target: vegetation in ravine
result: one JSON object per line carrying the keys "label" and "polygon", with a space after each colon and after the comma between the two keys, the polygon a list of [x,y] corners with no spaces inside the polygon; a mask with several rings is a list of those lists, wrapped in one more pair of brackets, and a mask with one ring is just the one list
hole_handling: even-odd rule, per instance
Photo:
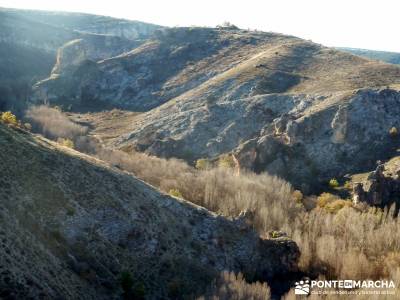
{"label": "vegetation in ravine", "polygon": [[[197,161],[196,169],[177,159],[163,159],[136,152],[127,153],[119,150],[110,150],[91,144],[95,148],[91,151],[99,158],[132,173],[143,180],[176,197],[180,197],[228,217],[236,217],[245,209],[255,213],[253,225],[263,236],[272,231],[282,231],[295,240],[301,250],[300,269],[310,276],[333,279],[337,278],[366,279],[391,279],[400,285],[400,219],[392,217],[394,208],[385,210],[364,206],[354,206],[350,201],[328,193],[322,193],[319,197],[305,196],[299,191],[294,191],[290,184],[281,179],[267,174],[237,173],[234,169],[224,167],[228,162],[228,158],[222,158],[223,163],[211,168],[207,161]],[[79,134],[88,130],[64,118],[54,119],[43,117],[38,114],[31,118],[39,128],[46,128],[45,133],[56,137],[58,132],[75,132]],[[215,299],[228,299],[226,295],[231,296],[239,290],[251,293],[257,299],[258,292],[268,288],[254,284],[251,289],[237,276],[230,274],[223,274],[225,282],[235,282],[230,285],[224,284],[212,289]],[[329,182],[329,188],[334,189],[338,186],[338,181],[334,179]],[[293,299],[293,290],[287,295],[287,299]]]}

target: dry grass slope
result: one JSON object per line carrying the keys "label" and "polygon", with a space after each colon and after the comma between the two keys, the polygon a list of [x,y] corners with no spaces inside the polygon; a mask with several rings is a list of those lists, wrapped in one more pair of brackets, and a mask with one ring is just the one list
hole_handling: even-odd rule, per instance
{"label": "dry grass slope", "polygon": [[[276,273],[286,272],[295,266],[297,254],[295,245],[286,239],[274,240],[260,239],[257,233],[249,227],[239,229],[237,222],[230,221],[182,199],[171,198],[132,176],[99,160],[40,137],[35,137],[19,129],[12,129],[0,124],[0,187],[1,244],[0,251],[0,295],[22,299],[29,297],[38,298],[70,298],[105,299],[122,296],[123,291],[119,281],[121,274],[131,273],[133,284],[129,292],[138,298],[138,292],[154,298],[166,297],[173,298],[175,294],[184,295],[200,295],[219,271],[226,270],[243,273],[246,278],[265,278]],[[282,253],[287,253],[288,257],[281,258]]]}

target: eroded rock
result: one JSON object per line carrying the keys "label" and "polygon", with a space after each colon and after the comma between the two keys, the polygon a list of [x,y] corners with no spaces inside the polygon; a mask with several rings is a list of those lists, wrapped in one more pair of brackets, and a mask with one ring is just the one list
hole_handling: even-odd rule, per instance
{"label": "eroded rock", "polygon": [[393,203],[400,204],[400,179],[398,175],[400,169],[396,170],[396,174],[385,174],[385,164],[379,164],[375,171],[370,172],[368,176],[365,181],[355,183],[353,187],[353,200],[354,204],[362,203],[383,208],[392,205]]}

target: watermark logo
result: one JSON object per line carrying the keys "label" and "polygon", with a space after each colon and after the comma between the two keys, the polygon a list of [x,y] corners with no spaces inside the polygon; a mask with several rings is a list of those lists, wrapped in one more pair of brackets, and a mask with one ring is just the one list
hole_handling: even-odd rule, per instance
{"label": "watermark logo", "polygon": [[375,281],[371,280],[315,280],[304,279],[295,283],[295,287],[294,291],[296,295],[307,295],[311,294],[326,295],[330,294],[351,295],[369,295],[373,294],[384,295],[395,295],[395,283],[391,280],[379,280]]}
{"label": "watermark logo", "polygon": [[310,285],[309,280],[302,280],[300,281],[295,283],[295,294],[298,295],[308,295],[310,292]]}

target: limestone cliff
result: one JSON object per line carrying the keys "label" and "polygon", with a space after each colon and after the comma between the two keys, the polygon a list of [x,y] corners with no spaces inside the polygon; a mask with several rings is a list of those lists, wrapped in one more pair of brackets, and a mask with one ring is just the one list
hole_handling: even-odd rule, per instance
{"label": "limestone cliff", "polygon": [[74,59],[69,63],[69,59],[64,59],[60,62],[61,57],[70,57],[72,47],[63,46],[68,42],[75,41],[74,47],[79,48],[75,54],[81,59],[97,60],[111,57],[132,49],[141,43],[137,39],[144,39],[152,35],[160,26],[138,22],[85,14],[21,10],[0,8],[0,110],[12,109],[14,111],[23,110],[30,95],[31,86],[38,81],[48,77],[55,64],[57,72],[60,66],[76,64],[78,60]]}

